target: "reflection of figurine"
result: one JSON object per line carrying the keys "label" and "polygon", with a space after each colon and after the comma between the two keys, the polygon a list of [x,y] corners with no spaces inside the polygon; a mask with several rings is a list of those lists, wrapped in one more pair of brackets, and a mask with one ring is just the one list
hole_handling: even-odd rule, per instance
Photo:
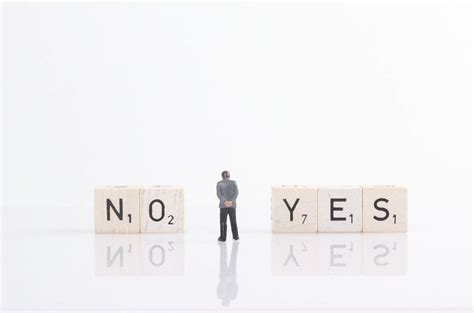
{"label": "reflection of figurine", "polygon": [[238,251],[239,242],[234,242],[232,245],[231,259],[230,260],[229,266],[227,266],[227,248],[226,243],[219,242],[220,250],[220,278],[219,283],[217,287],[217,294],[218,298],[222,300],[222,305],[227,306],[230,304],[231,300],[236,300],[238,292],[238,287],[236,279],[236,270]]}
{"label": "reflection of figurine", "polygon": [[227,229],[227,215],[229,215],[231,226],[232,233],[234,241],[239,239],[236,217],[236,201],[238,194],[238,188],[236,182],[229,179],[231,174],[227,171],[223,171],[221,175],[222,176],[222,180],[218,182],[216,187],[217,195],[220,201],[219,205],[220,211],[220,236],[217,241],[226,241]]}

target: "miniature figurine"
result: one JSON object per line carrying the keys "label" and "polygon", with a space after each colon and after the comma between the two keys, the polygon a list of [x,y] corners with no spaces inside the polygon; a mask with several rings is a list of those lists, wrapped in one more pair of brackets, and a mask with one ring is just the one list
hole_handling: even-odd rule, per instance
{"label": "miniature figurine", "polygon": [[236,270],[237,264],[239,241],[233,242],[232,247],[230,262],[228,265],[227,260],[227,247],[225,242],[217,242],[220,247],[220,265],[219,282],[217,286],[217,297],[222,300],[222,306],[229,306],[231,301],[236,299],[238,294],[237,275]]}
{"label": "miniature figurine", "polygon": [[220,200],[219,204],[220,212],[220,236],[217,240],[222,242],[226,241],[227,231],[227,214],[229,216],[233,238],[235,240],[239,240],[238,230],[236,218],[236,201],[238,194],[238,188],[236,182],[230,179],[230,175],[229,171],[223,171],[221,174],[222,180],[217,183],[216,192],[217,190],[217,196]]}

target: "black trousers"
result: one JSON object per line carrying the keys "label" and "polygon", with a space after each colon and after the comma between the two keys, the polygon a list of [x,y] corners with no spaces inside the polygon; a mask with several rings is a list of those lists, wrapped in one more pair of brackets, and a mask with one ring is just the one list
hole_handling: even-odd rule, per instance
{"label": "black trousers", "polygon": [[220,237],[218,237],[222,240],[226,240],[227,232],[227,216],[228,214],[230,220],[233,239],[237,239],[239,238],[236,217],[236,208],[220,208]]}

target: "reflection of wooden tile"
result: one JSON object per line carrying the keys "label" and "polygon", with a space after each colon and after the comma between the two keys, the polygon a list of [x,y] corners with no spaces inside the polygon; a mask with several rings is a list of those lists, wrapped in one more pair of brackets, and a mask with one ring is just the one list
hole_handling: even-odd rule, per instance
{"label": "reflection of wooden tile", "polygon": [[378,234],[373,233],[371,234],[364,234],[363,249],[364,274],[371,275],[402,275],[406,273],[407,261],[407,242],[405,233],[391,234],[384,233]]}
{"label": "reflection of wooden tile", "polygon": [[313,187],[299,186],[272,186],[272,231],[276,233],[281,232],[292,232],[296,233],[301,232],[317,232],[317,188]]}
{"label": "reflection of wooden tile", "polygon": [[124,235],[116,234],[96,234],[95,239],[95,267],[96,275],[115,275],[119,276],[124,275],[140,275],[140,234],[128,234]]}
{"label": "reflection of wooden tile", "polygon": [[95,229],[96,233],[138,233],[140,224],[139,219],[139,199],[140,195],[138,187],[122,186],[107,186],[103,187],[97,187],[95,190]]}
{"label": "reflection of wooden tile", "polygon": [[272,259],[272,274],[275,275],[317,275],[317,236],[312,234],[273,234],[272,237],[271,251]]}
{"label": "reflection of wooden tile", "polygon": [[325,275],[358,275],[362,274],[362,233],[344,234],[340,234],[318,234],[318,274]]}
{"label": "reflection of wooden tile", "polygon": [[362,187],[320,187],[318,190],[318,232],[362,232]]}
{"label": "reflection of wooden tile", "polygon": [[407,191],[405,187],[389,186],[375,186],[371,187],[363,187],[363,232],[407,232]]}
{"label": "reflection of wooden tile", "polygon": [[168,235],[158,234],[142,234],[141,239],[141,264],[142,274],[147,275],[160,275],[167,276],[184,275],[184,254],[184,239],[182,234],[172,234]]}
{"label": "reflection of wooden tile", "polygon": [[149,187],[142,187],[140,190],[140,232],[145,233],[180,233],[184,231],[184,189],[180,187],[164,186],[153,186]]}

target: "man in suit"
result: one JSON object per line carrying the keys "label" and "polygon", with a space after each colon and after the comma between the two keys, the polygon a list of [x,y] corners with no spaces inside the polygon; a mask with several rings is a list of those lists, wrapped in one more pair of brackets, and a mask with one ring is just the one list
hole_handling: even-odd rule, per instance
{"label": "man in suit", "polygon": [[238,229],[236,219],[236,201],[238,194],[238,188],[236,182],[230,179],[230,173],[226,171],[221,172],[222,180],[217,183],[216,192],[217,190],[217,197],[219,198],[220,218],[220,236],[217,240],[222,242],[226,241],[227,229],[227,214],[229,216],[233,238],[235,240],[239,240]]}

